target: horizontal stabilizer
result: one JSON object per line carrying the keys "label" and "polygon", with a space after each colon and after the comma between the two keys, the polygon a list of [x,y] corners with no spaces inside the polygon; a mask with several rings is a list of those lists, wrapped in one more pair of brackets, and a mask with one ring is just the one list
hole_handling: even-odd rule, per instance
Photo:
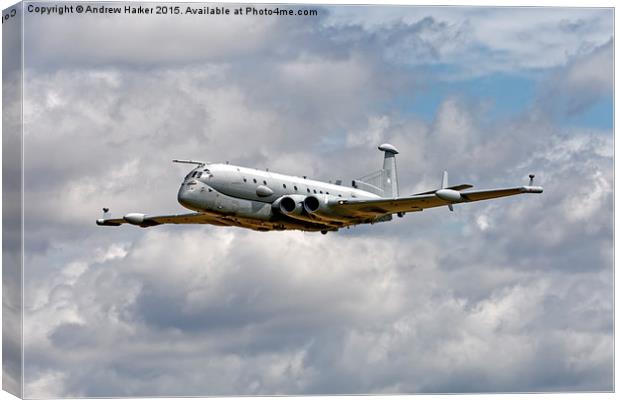
{"label": "horizontal stabilizer", "polygon": [[[459,191],[471,188],[473,187],[473,185],[467,184],[462,184],[455,186],[447,187],[444,189],[449,189]],[[434,190],[425,192],[419,193],[414,194],[415,197],[417,195],[434,194],[438,189]]]}

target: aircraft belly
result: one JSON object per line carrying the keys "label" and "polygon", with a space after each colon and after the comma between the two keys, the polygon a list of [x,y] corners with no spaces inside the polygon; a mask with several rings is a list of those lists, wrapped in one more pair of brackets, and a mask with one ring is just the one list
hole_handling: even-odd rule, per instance
{"label": "aircraft belly", "polygon": [[240,206],[233,214],[229,209],[223,209],[220,217],[232,225],[264,231],[267,230],[293,230],[316,231],[334,228],[318,222],[309,222],[292,219],[284,215],[278,213],[274,213],[270,204],[256,201],[238,199]]}
{"label": "aircraft belly", "polygon": [[[211,187],[201,182],[188,187],[182,187],[179,196],[179,201],[186,207],[193,210],[216,216],[218,222],[224,225],[241,227],[264,231],[269,230],[297,230],[310,231],[331,230],[337,227],[325,221],[311,219],[307,221],[293,218],[274,211],[270,202],[259,201],[235,197],[222,193]],[[340,224],[341,227],[348,224]]]}

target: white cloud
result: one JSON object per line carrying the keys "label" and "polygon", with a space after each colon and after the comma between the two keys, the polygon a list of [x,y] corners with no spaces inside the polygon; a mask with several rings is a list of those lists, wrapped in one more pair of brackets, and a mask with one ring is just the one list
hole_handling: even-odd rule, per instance
{"label": "white cloud", "polygon": [[480,230],[484,231],[488,229],[490,225],[490,222],[487,216],[485,215],[481,215],[476,218],[476,223],[478,226]]}
{"label": "white cloud", "polygon": [[67,375],[59,372],[52,372],[43,374],[36,379],[28,383],[24,389],[24,391],[34,398],[61,397],[67,396],[63,389],[63,381]]}
{"label": "white cloud", "polygon": [[388,116],[384,115],[370,118],[368,122],[368,127],[363,132],[350,132],[347,136],[346,140],[348,146],[357,146],[374,147],[378,143],[383,143],[387,128],[390,126],[390,121]]}
{"label": "white cloud", "polygon": [[585,222],[593,217],[600,209],[604,209],[606,200],[612,193],[612,181],[607,179],[602,171],[598,170],[586,180],[587,184],[583,186],[579,189],[568,195],[562,205],[565,209],[566,217],[572,221],[580,221]]}

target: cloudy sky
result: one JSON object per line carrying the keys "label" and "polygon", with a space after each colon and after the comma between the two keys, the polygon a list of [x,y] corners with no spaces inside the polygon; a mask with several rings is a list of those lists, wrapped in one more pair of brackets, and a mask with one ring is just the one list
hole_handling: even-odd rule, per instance
{"label": "cloudy sky", "polygon": [[[613,390],[612,206],[613,190],[613,15],[610,9],[327,6],[306,6],[319,12],[315,17],[26,15],[24,88],[25,218],[25,396],[218,395],[585,391]],[[184,212],[176,202],[176,191],[188,167],[169,162],[174,158],[222,161],[322,179],[352,179],[378,169],[382,158],[375,146],[386,141],[396,145],[402,195],[437,188],[445,168],[453,183],[471,183],[480,188],[527,183],[527,173],[534,173],[545,194],[518,197],[414,213],[390,223],[359,227],[327,235],[296,232],[263,232],[205,226],[97,227],[94,222],[104,205],[117,215],[133,211],[152,213]]]}

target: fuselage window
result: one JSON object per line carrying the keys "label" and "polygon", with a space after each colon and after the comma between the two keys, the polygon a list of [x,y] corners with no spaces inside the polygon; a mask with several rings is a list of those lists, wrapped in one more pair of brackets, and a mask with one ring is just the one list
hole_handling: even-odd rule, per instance
{"label": "fuselage window", "polygon": [[294,186],[294,190],[297,191],[298,189],[298,187],[296,186]]}
{"label": "fuselage window", "polygon": [[325,193],[329,195],[329,192],[327,192]]}
{"label": "fuselage window", "polygon": [[323,194],[322,190],[321,192],[320,190],[320,194]]}
{"label": "fuselage window", "polygon": [[286,184],[283,184],[283,188],[286,189]]}
{"label": "fuselage window", "polygon": [[264,179],[263,181],[263,184],[266,185],[267,185],[267,183]]}
{"label": "fuselage window", "polygon": [[257,180],[255,179],[252,180],[254,181],[252,182],[257,183]]}
{"label": "fuselage window", "polygon": [[247,182],[247,179],[245,178],[243,178],[243,182]]}
{"label": "fuselage window", "polygon": [[317,192],[315,188],[313,191],[316,195]]}
{"label": "fuselage window", "polygon": [[342,195],[340,194],[338,194],[338,197],[342,197]]}
{"label": "fuselage window", "polygon": [[307,187],[307,192],[310,193],[310,189],[308,188]]}

